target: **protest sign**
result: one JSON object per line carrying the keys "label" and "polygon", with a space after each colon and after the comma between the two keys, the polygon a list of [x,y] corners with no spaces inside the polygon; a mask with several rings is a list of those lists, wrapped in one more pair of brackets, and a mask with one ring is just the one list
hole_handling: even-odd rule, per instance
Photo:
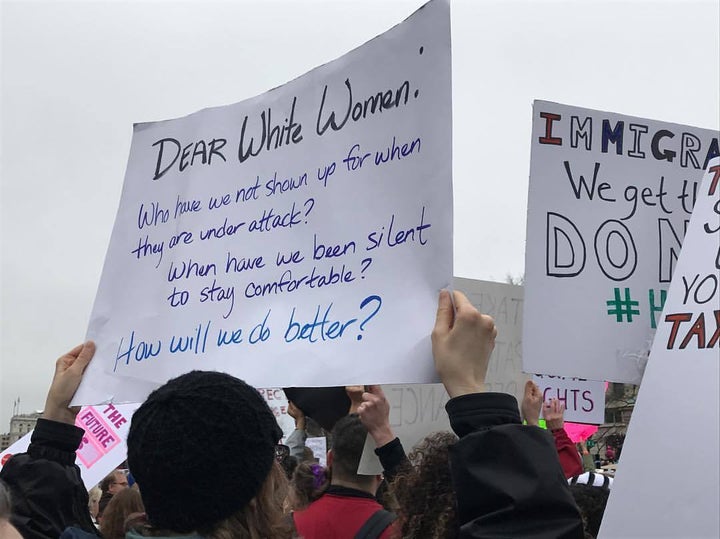
{"label": "protest sign", "polygon": [[[485,383],[487,391],[504,392],[513,395],[521,402],[525,383],[530,377],[521,371],[522,361],[521,348],[523,287],[514,285],[460,278],[454,278],[454,287],[464,292],[475,307],[482,312],[493,316],[498,330],[496,345],[491,357]],[[412,385],[390,385],[382,387],[390,405],[390,425],[407,451],[431,432],[451,430],[445,406],[449,398],[442,384],[416,384]],[[372,439],[368,436],[359,468],[359,473],[373,475],[383,471],[374,453],[375,445]]]}
{"label": "protest sign", "polygon": [[318,437],[308,437],[305,442],[305,446],[311,449],[314,456],[322,466],[327,466],[327,439],[323,436]]}
{"label": "protest sign", "polygon": [[546,102],[534,102],[527,230],[523,369],[528,372],[637,384],[641,380],[651,343],[703,173],[709,159],[720,154],[717,131],[703,129]]}
{"label": "protest sign", "polygon": [[482,313],[493,317],[498,333],[486,376],[486,391],[502,392],[514,395],[520,403],[523,396],[525,382],[531,377],[523,372],[522,357],[522,326],[524,291],[522,286],[455,277],[454,282],[455,288],[465,293],[472,304]]}
{"label": "protest sign", "polygon": [[267,403],[283,433],[283,440],[287,438],[293,431],[295,427],[294,419],[288,413],[288,401],[284,391],[280,388],[258,388],[257,390]]}
{"label": "protest sign", "polygon": [[548,375],[534,375],[533,380],[539,387],[543,395],[543,402],[553,398],[560,400],[565,406],[565,412],[564,417],[565,421],[590,424],[602,424],[604,420],[605,396],[605,382],[593,381],[575,378],[570,378]]}
{"label": "protest sign", "polygon": [[[623,449],[621,463],[605,513],[600,533],[601,538],[628,537],[720,537],[720,524],[717,511],[720,504],[720,464],[718,460],[720,431],[720,159],[713,159],[703,179],[665,307],[660,317],[645,377],[641,386]],[[675,467],[672,474],[663,473],[669,462]]]}
{"label": "protest sign", "polygon": [[[101,481],[108,473],[114,469],[126,459],[127,453],[126,440],[132,415],[140,404],[131,404],[117,405],[109,404],[101,406],[87,406],[81,408],[74,423],[85,431],[79,448],[76,452],[76,463],[79,467],[84,484],[88,490]],[[25,452],[30,444],[32,432],[30,432],[0,454],[0,469],[13,454]]]}
{"label": "protest sign", "polygon": [[135,125],[122,195],[87,334],[99,347],[74,401],[78,403],[133,399],[147,394],[148,386],[193,369],[223,370],[259,387],[347,385],[360,379],[377,383],[430,381],[434,373],[429,339],[440,289],[449,285],[452,275],[451,97],[450,25],[448,0],[433,0],[399,25],[344,56],[267,93],[236,104],[206,109],[179,119]]}

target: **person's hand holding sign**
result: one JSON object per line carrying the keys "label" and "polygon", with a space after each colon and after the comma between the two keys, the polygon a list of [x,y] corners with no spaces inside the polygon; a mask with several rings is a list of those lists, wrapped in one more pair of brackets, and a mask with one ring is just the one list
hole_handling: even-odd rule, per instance
{"label": "person's hand holding sign", "polygon": [[432,348],[436,369],[448,393],[451,398],[467,394],[483,392],[485,387],[485,378],[491,353],[494,348],[497,331],[492,317],[480,313],[460,291],[454,291],[454,301],[455,311],[448,291],[443,290],[440,294],[435,326],[432,333]]}
{"label": "person's hand holding sign", "polygon": [[564,428],[564,417],[565,405],[554,397],[544,404],[543,409],[543,416],[546,422],[548,430],[558,430]]}
{"label": "person's hand holding sign", "polygon": [[69,405],[82,379],[83,373],[94,355],[96,348],[94,342],[90,341],[77,346],[56,361],[55,373],[48,393],[42,418],[74,425],[75,418],[80,408],[70,408]]}
{"label": "person's hand holding sign", "polygon": [[381,447],[395,439],[395,436],[390,425],[389,418],[390,405],[385,396],[381,386],[377,385],[370,385],[362,395],[362,402],[358,407],[357,412],[362,422],[375,442],[377,447]]}

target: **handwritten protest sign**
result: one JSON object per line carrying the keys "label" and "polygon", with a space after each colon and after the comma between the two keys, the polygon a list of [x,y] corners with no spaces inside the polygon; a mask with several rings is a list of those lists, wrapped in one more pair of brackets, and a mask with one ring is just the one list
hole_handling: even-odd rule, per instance
{"label": "handwritten protest sign", "polygon": [[258,388],[257,390],[267,403],[283,433],[283,440],[289,436],[293,431],[295,427],[294,419],[288,413],[288,400],[282,388]]}
{"label": "handwritten protest sign", "polygon": [[[106,475],[124,461],[127,455],[126,439],[132,415],[140,404],[131,404],[117,405],[109,404],[101,406],[90,406],[82,407],[74,423],[85,431],[81,444],[77,452],[76,463],[80,470],[83,481],[88,490],[101,481]],[[15,454],[25,452],[30,444],[32,433],[30,432],[0,454],[0,469]]]}
{"label": "handwritten protest sign", "polygon": [[344,56],[263,95],[232,105],[207,109],[182,118],[136,125],[120,204],[88,330],[99,347],[75,402],[121,401],[146,395],[148,386],[193,369],[218,369],[234,374],[259,387],[345,385],[363,379],[372,382],[426,382],[434,376],[429,341],[439,289],[449,285],[452,274],[451,87],[449,6],[447,0],[433,0],[399,25]]}
{"label": "handwritten protest sign", "polygon": [[[698,198],[670,288],[666,305],[660,317],[647,371],[640,390],[622,452],[622,473],[618,473],[608,502],[599,537],[719,537],[720,529],[717,510],[720,505],[720,464],[718,460],[720,429],[720,159],[713,159],[699,189]],[[675,467],[670,484],[667,473],[657,473],[670,463]]]}
{"label": "handwritten protest sign", "polygon": [[565,421],[592,424],[600,424],[604,423],[605,393],[605,383],[596,381],[547,375],[534,375],[533,380],[538,385],[543,395],[543,402],[555,397],[565,405],[565,412],[564,417]]}
{"label": "handwritten protest sign", "polygon": [[[454,287],[464,292],[475,307],[482,312],[493,316],[498,330],[496,345],[491,357],[485,383],[487,391],[503,392],[511,394],[521,401],[528,376],[522,372],[522,356],[521,352],[523,287],[514,285],[460,278],[454,278]],[[390,424],[407,451],[431,432],[451,430],[445,406],[449,398],[442,384],[401,384],[382,387],[390,405]],[[372,439],[368,436],[359,467],[359,473],[373,475],[383,471],[374,453],[375,445]]]}
{"label": "handwritten protest sign", "polygon": [[536,100],[534,113],[527,228],[525,321],[523,365],[526,372],[580,377],[594,380],[639,383],[670,282],[704,169],[710,158],[720,154],[718,132]]}
{"label": "handwritten protest sign", "polygon": [[486,376],[486,391],[502,392],[512,394],[521,402],[523,395],[525,382],[531,377],[523,372],[522,357],[522,329],[524,290],[522,286],[462,278],[454,278],[454,288],[465,293],[473,305],[481,312],[493,317],[498,333]]}
{"label": "handwritten protest sign", "polygon": [[323,435],[318,437],[308,437],[305,442],[305,446],[311,449],[314,456],[322,466],[327,466],[327,440]]}

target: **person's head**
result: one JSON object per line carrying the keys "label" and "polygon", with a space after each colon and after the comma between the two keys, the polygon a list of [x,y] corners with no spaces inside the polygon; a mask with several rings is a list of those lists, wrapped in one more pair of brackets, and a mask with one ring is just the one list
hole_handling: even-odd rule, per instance
{"label": "person's head", "polygon": [[396,502],[402,538],[433,539],[449,539],[458,537],[459,533],[456,510],[457,503],[450,474],[449,457],[449,448],[459,440],[452,432],[440,432],[429,435],[416,446],[408,456],[411,464],[399,473],[390,486],[390,494]]}
{"label": "person's head", "polygon": [[275,447],[282,434],[269,407],[255,389],[239,379],[223,373],[194,371],[173,379],[153,392],[134,414],[128,435],[128,464],[140,490],[149,522],[155,529],[178,533],[196,532],[208,538],[235,537],[282,537],[289,533],[281,510],[287,489],[287,480],[275,459]]}
{"label": "person's head", "polygon": [[363,451],[368,431],[361,422],[357,414],[351,414],[340,419],[335,425],[332,432],[333,447],[328,453],[328,466],[331,471],[331,484],[335,485],[352,487],[375,494],[381,481],[380,476],[370,475],[359,475],[357,471]]}
{"label": "person's head", "polygon": [[15,527],[10,523],[11,511],[12,506],[9,492],[2,481],[0,481],[0,536],[4,539],[22,539],[22,537]]}
{"label": "person's head", "polygon": [[100,484],[101,493],[109,493],[110,495],[114,495],[124,489],[128,488],[128,482],[126,474],[120,470],[115,470],[104,478]]}
{"label": "person's head", "polygon": [[113,496],[111,500],[108,504],[103,514],[102,525],[102,533],[104,539],[124,539],[126,530],[125,525],[128,516],[134,513],[140,513],[145,512],[140,493],[134,489],[124,489]]}
{"label": "person's head", "polygon": [[301,510],[320,497],[325,491],[329,485],[330,479],[327,470],[321,465],[317,463],[305,462],[301,462],[296,468],[292,478],[290,486],[289,501],[290,507],[294,510]]}
{"label": "person's head", "polygon": [[91,515],[94,519],[98,517],[97,516],[99,511],[99,501],[102,495],[102,491],[97,485],[88,491],[88,508]]}

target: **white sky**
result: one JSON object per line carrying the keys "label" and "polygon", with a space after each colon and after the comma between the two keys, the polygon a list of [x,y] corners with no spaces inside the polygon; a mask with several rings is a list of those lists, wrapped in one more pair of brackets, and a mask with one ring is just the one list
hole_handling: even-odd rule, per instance
{"label": "white sky", "polygon": [[[2,2],[2,52],[0,233],[1,237],[0,432],[6,432],[14,398],[20,397],[23,412],[42,407],[56,357],[83,340],[119,200],[133,123],[178,117],[205,107],[236,102],[263,92],[339,56],[403,20],[424,2],[407,0],[262,1],[198,2],[164,1]],[[453,0],[455,275],[497,281],[523,272],[532,101],[536,98],[707,128],[720,127],[720,4],[718,0],[630,1]]]}

